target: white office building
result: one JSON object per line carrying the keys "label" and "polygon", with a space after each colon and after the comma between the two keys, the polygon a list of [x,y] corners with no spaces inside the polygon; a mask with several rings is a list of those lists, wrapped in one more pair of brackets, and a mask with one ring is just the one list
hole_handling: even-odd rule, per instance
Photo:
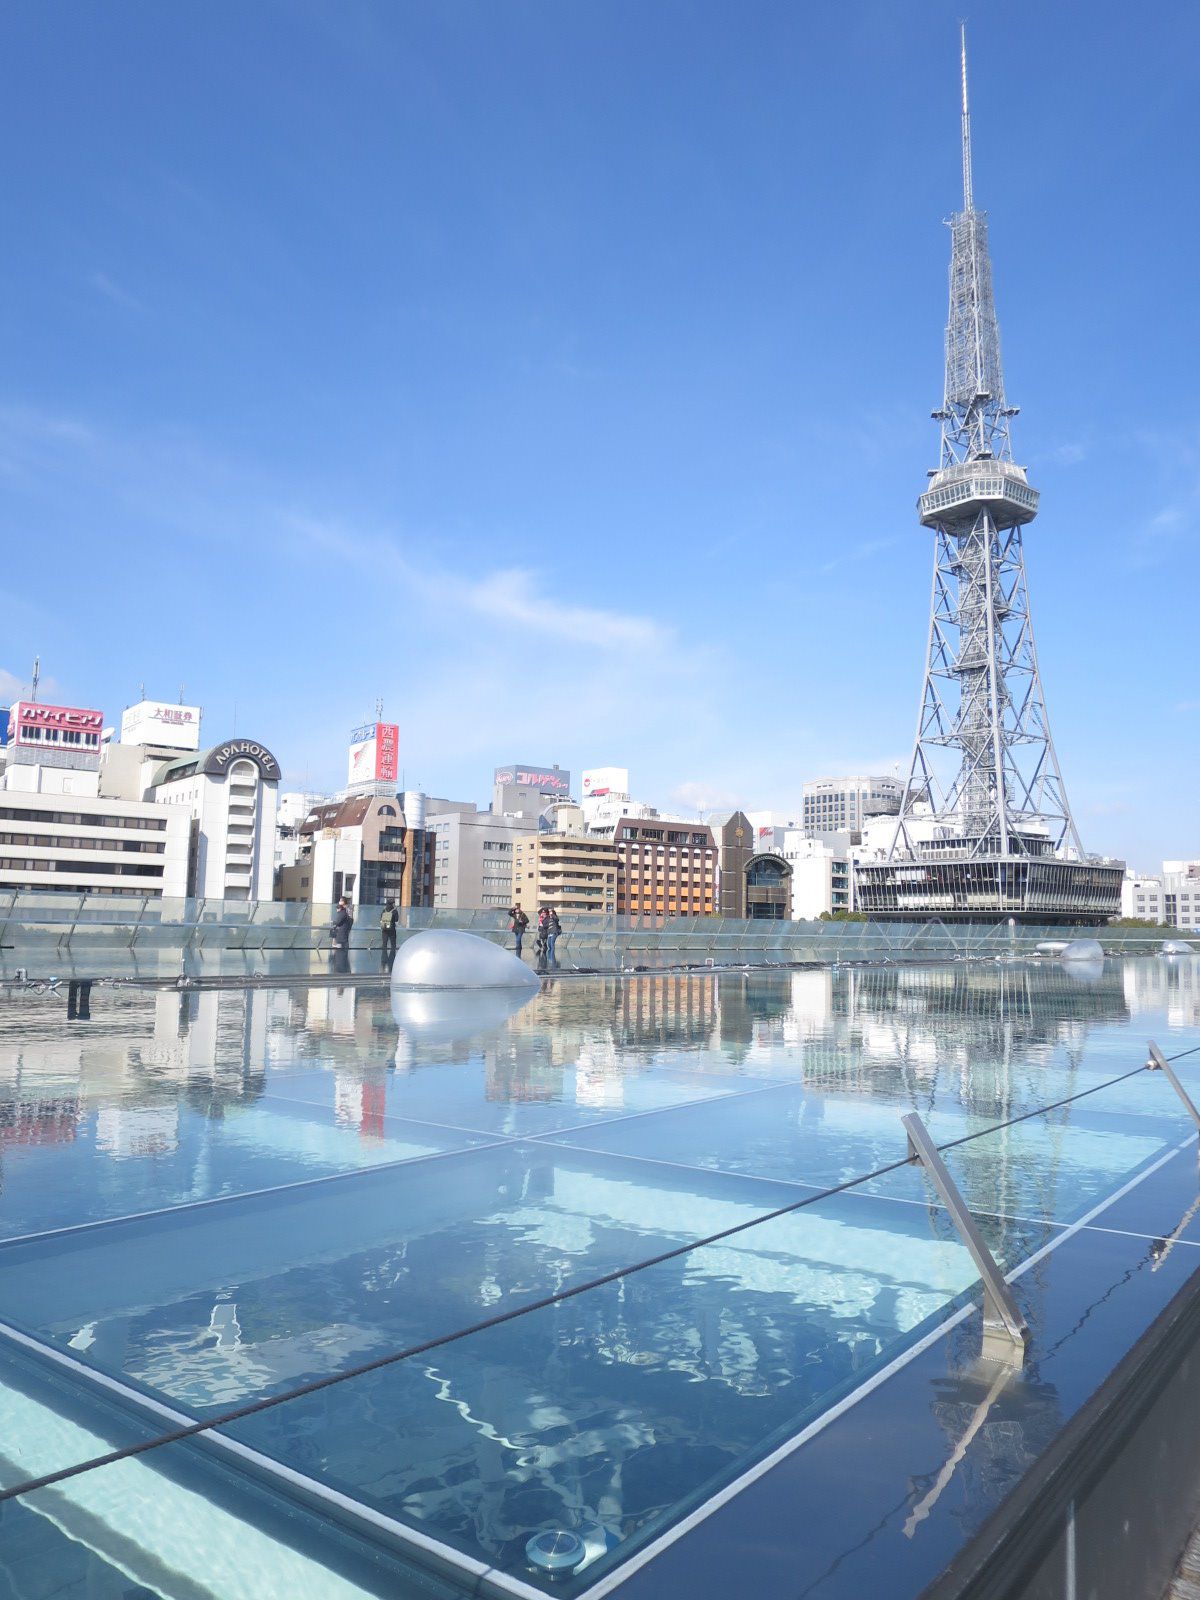
{"label": "white office building", "polygon": [[825,915],[853,910],[852,868],[848,843],[833,844],[809,837],[803,829],[789,829],[784,832],[782,855],[792,868],[791,891],[791,915],[794,920],[816,920]]}
{"label": "white office building", "polygon": [[102,713],[91,709],[43,705],[27,700],[12,707],[9,755],[0,785],[0,891],[27,890],[146,897],[182,897],[186,892],[189,829],[185,818],[167,816],[145,801],[104,796],[100,792]]}
{"label": "white office building", "polygon": [[810,836],[841,832],[861,833],[871,817],[898,815],[905,784],[895,776],[857,775],[845,777],[829,777],[810,781],[803,786],[801,825]]}
{"label": "white office building", "polygon": [[426,828],[434,840],[433,906],[463,909],[507,908],[512,902],[514,842],[539,832],[537,815],[503,815],[492,810],[480,811],[472,804],[431,798],[426,803]]}
{"label": "white office building", "polygon": [[1142,919],[1189,932],[1200,932],[1200,860],[1169,860],[1162,862],[1162,874],[1146,875],[1127,872],[1122,888],[1122,916]]}
{"label": "white office building", "polygon": [[253,739],[234,739],[202,751],[191,752],[160,764],[150,784],[149,796],[157,805],[183,808],[191,823],[188,883],[189,896],[225,900],[271,900],[273,896],[277,800],[280,771],[276,758],[264,745]]}

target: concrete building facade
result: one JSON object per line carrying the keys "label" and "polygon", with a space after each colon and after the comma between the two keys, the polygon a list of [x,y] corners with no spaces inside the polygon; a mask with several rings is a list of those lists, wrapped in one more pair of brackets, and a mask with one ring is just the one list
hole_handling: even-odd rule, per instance
{"label": "concrete building facade", "polygon": [[712,815],[709,823],[718,851],[718,911],[723,917],[743,919],[747,916],[747,868],[757,849],[754,827],[745,813],[740,810]]}
{"label": "concrete building facade", "polygon": [[509,904],[519,901],[533,923],[537,909],[546,904],[562,914],[583,912],[614,913],[617,907],[617,888],[620,854],[614,841],[581,833],[537,832],[515,836]]}
{"label": "concrete building facade", "polygon": [[705,824],[657,818],[622,818],[614,829],[613,846],[617,853],[616,908],[618,914],[644,917],[707,916],[716,914],[718,903],[718,848],[712,829]]}
{"label": "concrete building facade", "polygon": [[430,905],[434,874],[434,844],[425,829],[409,827],[399,797],[362,794],[314,805],[298,828],[299,850],[296,861],[278,873],[278,898],[332,907],[343,894],[354,907],[376,907],[392,899],[399,907]]}
{"label": "concrete building facade", "polygon": [[433,906],[463,909],[507,908],[511,903],[515,853],[518,843],[538,833],[538,820],[535,814],[504,815],[492,810],[480,811],[470,804],[431,799],[427,802],[429,831],[434,841]]}
{"label": "concrete building facade", "polygon": [[904,783],[894,776],[856,775],[857,776],[820,778],[803,784],[801,826],[810,837],[844,831],[860,835],[868,819],[880,816],[898,816],[904,792]]}
{"label": "concrete building facade", "polygon": [[1190,932],[1200,932],[1200,860],[1164,860],[1161,874],[1143,875],[1127,872],[1122,886],[1121,914]]}
{"label": "concrete building facade", "polygon": [[796,920],[818,920],[822,915],[853,911],[853,874],[849,847],[843,844],[832,844],[810,837],[802,830],[787,830],[782,853],[791,868],[791,917]]}
{"label": "concrete building facade", "polygon": [[571,772],[558,766],[542,767],[526,763],[513,763],[495,769],[492,808],[493,814],[522,816],[537,819],[551,802],[570,798]]}
{"label": "concrete building facade", "polygon": [[167,813],[152,804],[43,789],[20,791],[8,786],[0,789],[0,893],[14,889],[129,896],[183,898],[187,891],[189,824],[185,815]]}
{"label": "concrete building facade", "polygon": [[253,739],[232,739],[203,751],[191,752],[160,764],[146,794],[157,805],[182,808],[192,822],[187,891],[191,896],[225,900],[269,900],[273,897],[277,794],[280,774],[278,761],[265,746]]}
{"label": "concrete building facade", "polygon": [[8,757],[0,787],[0,890],[36,890],[62,893],[181,898],[186,895],[189,831],[186,817],[169,817],[141,799],[104,796],[100,787],[103,716],[98,710],[18,701],[10,714]]}

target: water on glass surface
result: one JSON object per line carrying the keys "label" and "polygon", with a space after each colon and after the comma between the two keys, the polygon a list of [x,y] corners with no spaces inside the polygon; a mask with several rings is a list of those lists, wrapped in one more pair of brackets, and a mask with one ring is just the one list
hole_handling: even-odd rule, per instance
{"label": "water on glass surface", "polygon": [[[98,992],[89,1021],[68,1021],[56,995],[10,997],[0,1011],[0,1323],[79,1364],[50,1387],[15,1372],[37,1349],[0,1346],[13,1365],[0,1475],[7,1484],[97,1453],[93,1440],[125,1442],[148,1423],[132,1399],[107,1399],[100,1419],[70,1412],[97,1402],[88,1373],[101,1373],[184,1414],[198,1417],[309,1382],[576,1286],[803,1200],[804,1208],[513,1320],[240,1420],[228,1432],[260,1453],[477,1563],[538,1583],[524,1550],[536,1531],[574,1530],[589,1550],[577,1587],[670,1524],[877,1371],[975,1289],[973,1266],[918,1169],[908,1165],[837,1196],[822,1192],[904,1157],[903,1112],[918,1110],[939,1143],[991,1128],[1139,1065],[1151,1036],[1171,1052],[1200,1042],[1200,962],[1111,961],[1085,981],[1036,963],[551,980],[524,1006],[481,996],[393,1003],[383,988]],[[1191,1125],[1162,1074],[1146,1074],[952,1149],[946,1158],[1002,1262],[1011,1267],[1179,1144]],[[132,1537],[114,1507],[129,1502],[95,1475],[75,1479],[68,1498],[100,1546]],[[149,1498],[180,1485],[149,1456],[126,1475]],[[187,1492],[228,1517],[237,1492],[187,1483]],[[81,1557],[60,1554],[66,1594]]]}

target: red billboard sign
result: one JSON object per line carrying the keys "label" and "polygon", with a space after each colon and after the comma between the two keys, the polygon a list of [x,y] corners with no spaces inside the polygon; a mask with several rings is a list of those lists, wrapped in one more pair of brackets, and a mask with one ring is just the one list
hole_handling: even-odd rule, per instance
{"label": "red billboard sign", "polygon": [[376,724],[375,774],[377,781],[396,782],[398,775],[398,725],[380,722]]}
{"label": "red billboard sign", "polygon": [[104,715],[98,710],[50,705],[27,701],[19,701],[12,706],[10,717],[10,738],[18,746],[39,748],[68,747],[98,750]]}

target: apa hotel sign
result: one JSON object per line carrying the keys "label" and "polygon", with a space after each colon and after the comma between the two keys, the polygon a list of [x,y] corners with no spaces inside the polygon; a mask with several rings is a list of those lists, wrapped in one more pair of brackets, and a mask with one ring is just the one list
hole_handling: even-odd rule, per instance
{"label": "apa hotel sign", "polygon": [[273,754],[258,742],[246,739],[234,739],[217,746],[207,753],[202,770],[205,775],[223,778],[237,761],[247,760],[256,765],[262,778],[267,781],[278,781],[280,777],[280,766]]}

